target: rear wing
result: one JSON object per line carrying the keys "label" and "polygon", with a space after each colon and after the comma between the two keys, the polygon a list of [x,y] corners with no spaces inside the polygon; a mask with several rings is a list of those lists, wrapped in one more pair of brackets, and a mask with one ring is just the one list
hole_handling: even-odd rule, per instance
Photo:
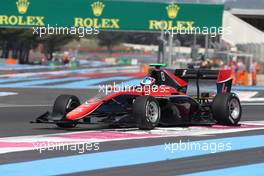
{"label": "rear wing", "polygon": [[217,89],[217,93],[222,93],[229,92],[231,91],[232,83],[232,79],[231,70],[211,70],[193,69],[177,69],[173,71],[174,75],[182,79],[187,82],[190,82],[190,80],[194,80],[196,81],[197,91],[197,96],[199,96],[200,92],[199,88],[200,86],[200,80],[215,80],[216,87]]}
{"label": "rear wing", "polygon": [[218,77],[218,70],[204,70],[196,69],[198,70],[194,69],[176,69],[174,72],[175,75],[185,80],[194,79],[215,79],[215,81]]}

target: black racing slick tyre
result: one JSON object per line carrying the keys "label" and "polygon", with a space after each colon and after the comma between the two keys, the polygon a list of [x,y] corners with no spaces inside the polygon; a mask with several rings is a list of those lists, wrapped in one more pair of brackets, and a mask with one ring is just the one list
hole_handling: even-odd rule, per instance
{"label": "black racing slick tyre", "polygon": [[212,108],[213,117],[217,122],[218,124],[225,125],[237,125],[241,118],[242,110],[239,98],[233,93],[226,93],[222,94],[217,94],[214,99],[213,101]]}
{"label": "black racing slick tyre", "polygon": [[[80,105],[80,101],[79,100],[76,96],[70,95],[61,95],[56,98],[53,108],[53,114],[59,114],[64,116],[64,118],[63,120],[67,121],[67,119],[65,119],[66,114]],[[66,123],[56,123],[57,126],[61,128],[74,128],[76,125],[76,123],[70,121]]]}
{"label": "black racing slick tyre", "polygon": [[158,102],[154,97],[148,96],[141,96],[136,98],[133,104],[133,117],[135,118],[139,129],[144,130],[150,130],[154,128],[159,123],[160,119],[160,107]]}

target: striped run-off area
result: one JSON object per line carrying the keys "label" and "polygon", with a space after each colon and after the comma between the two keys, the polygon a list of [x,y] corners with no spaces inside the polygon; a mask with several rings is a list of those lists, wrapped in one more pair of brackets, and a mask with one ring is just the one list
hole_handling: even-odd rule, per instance
{"label": "striped run-off area", "polygon": [[[80,132],[74,132],[59,134],[14,137],[0,138],[0,154],[25,151],[33,151],[40,154],[44,154],[49,151],[56,150],[71,150],[75,149],[78,155],[74,155],[35,160],[16,163],[4,164],[0,165],[0,171],[7,176],[24,174],[21,175],[53,175],[92,171],[99,169],[106,169],[140,164],[144,164],[164,161],[175,160],[191,157],[207,155],[212,155],[225,152],[234,152],[238,150],[252,149],[253,148],[264,147],[264,135],[253,136],[231,137],[193,141],[185,141],[178,143],[167,143],[159,145],[122,149],[104,152],[100,152],[100,146],[103,142],[133,140],[148,138],[152,138],[186,136],[202,136],[215,135],[221,133],[238,133],[236,132],[264,129],[264,123],[248,122],[243,122],[239,127],[231,127],[216,125],[209,127],[169,128],[158,128],[149,132],[140,131],[135,129],[109,130],[88,131]],[[229,174],[227,173],[243,170],[242,175],[250,174],[257,175],[264,172],[263,163],[258,163],[245,166],[233,167],[229,168],[199,172],[191,174],[192,175]],[[182,151],[179,145],[191,146],[191,145],[220,144],[226,145],[221,148],[186,148]],[[92,145],[92,150],[96,150],[95,153],[85,149],[84,144]],[[62,148],[62,146],[75,146],[79,146],[75,148]],[[253,168],[253,173],[247,170]]]}
{"label": "striped run-off area", "polygon": [[123,85],[129,85],[133,84],[138,83],[141,78],[146,74],[140,72],[140,68],[136,66],[129,66],[127,67],[108,67],[94,68],[74,70],[67,70],[47,72],[41,72],[33,73],[29,72],[16,74],[6,74],[0,75],[0,88],[61,88],[74,89],[79,88],[77,89],[97,88],[101,85],[110,85],[123,83]]}

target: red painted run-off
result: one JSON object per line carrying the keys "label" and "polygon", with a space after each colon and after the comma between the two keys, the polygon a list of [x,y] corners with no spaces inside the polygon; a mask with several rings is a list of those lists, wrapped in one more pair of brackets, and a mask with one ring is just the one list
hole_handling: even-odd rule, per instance
{"label": "red painted run-off", "polygon": [[164,134],[139,134],[133,133],[115,132],[81,132],[83,133],[69,134],[56,135],[56,137],[68,138],[81,139],[114,139],[125,139],[129,138],[130,139],[137,138],[154,137],[164,136]]}
{"label": "red painted run-off", "polygon": [[32,143],[24,142],[0,142],[0,148],[4,148],[17,147],[33,147],[33,144]]}
{"label": "red painted run-off", "polygon": [[125,73],[87,73],[73,74],[57,75],[53,75],[43,76],[42,78],[48,79],[63,78],[67,77],[67,78],[71,77],[80,78],[104,78],[118,76],[126,76],[134,78],[143,78],[146,74],[141,72],[135,73],[129,73],[123,72]]}
{"label": "red painted run-off", "polygon": [[232,129],[247,128],[264,128],[264,125],[257,125],[251,124],[253,125],[249,124],[241,124],[237,126],[231,126],[217,125],[213,125],[210,127],[200,126],[198,127],[202,127],[212,129]]}
{"label": "red painted run-off", "polygon": [[[58,144],[62,145],[67,144],[71,144],[79,142],[77,141],[76,141],[72,142],[74,141],[63,142],[59,142],[43,141],[36,141],[34,142],[0,142],[0,149],[3,148],[30,148],[40,146],[48,146]],[[78,141],[81,142],[83,141]]]}
{"label": "red painted run-off", "polygon": [[[9,148],[22,147],[29,148],[27,147],[33,148],[31,147],[37,146],[41,144],[47,146],[60,143],[61,144],[69,144],[85,142],[90,142],[88,141],[92,139],[95,140],[108,140],[108,141],[121,139],[136,139],[150,137],[158,137],[162,135],[160,134],[135,134],[131,133],[115,132],[80,132],[82,133],[71,134],[51,135],[43,136],[41,140],[43,141],[36,140],[31,142],[18,142],[0,141],[0,149],[3,148]],[[55,142],[52,142],[46,139],[45,141],[45,137],[50,138],[60,138],[65,142],[60,142],[59,139]],[[65,141],[65,139],[69,139],[69,141]],[[74,141],[71,140],[75,139],[74,140]]]}
{"label": "red painted run-off", "polygon": [[[79,143],[83,142],[96,141],[100,142],[101,141],[110,141],[119,140],[136,139],[149,138],[167,136],[178,136],[178,131],[171,132],[172,128],[169,128],[169,131],[158,129],[162,131],[162,134],[157,132],[155,134],[155,130],[151,133],[145,133],[141,131],[129,131],[123,132],[117,131],[90,131],[66,134],[46,135],[41,136],[40,139],[36,138],[31,139],[30,142],[24,142],[29,139],[26,138],[28,137],[22,138],[20,143],[17,139],[13,143],[12,139],[4,138],[0,139],[0,148],[32,148],[39,143],[40,144],[46,144],[46,145],[53,143],[48,140],[56,138],[56,142],[52,142],[54,143],[67,144]],[[200,126],[194,126],[190,128],[205,128],[209,129],[222,131],[230,129],[255,129],[264,128],[264,125],[244,124],[239,125],[241,126],[230,126],[214,125],[210,127]]]}

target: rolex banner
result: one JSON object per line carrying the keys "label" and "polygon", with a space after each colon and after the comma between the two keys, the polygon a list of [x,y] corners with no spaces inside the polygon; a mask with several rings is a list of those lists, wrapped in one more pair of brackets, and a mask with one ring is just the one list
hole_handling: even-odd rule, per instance
{"label": "rolex banner", "polygon": [[[107,30],[120,30],[143,31],[159,31],[162,29],[182,28],[203,27],[221,27],[222,23],[223,5],[193,4],[178,4],[154,3],[127,1],[115,1],[73,0],[2,0],[0,3],[0,27],[26,27],[41,26],[76,27],[92,27]],[[161,26],[160,21],[164,21]]]}

